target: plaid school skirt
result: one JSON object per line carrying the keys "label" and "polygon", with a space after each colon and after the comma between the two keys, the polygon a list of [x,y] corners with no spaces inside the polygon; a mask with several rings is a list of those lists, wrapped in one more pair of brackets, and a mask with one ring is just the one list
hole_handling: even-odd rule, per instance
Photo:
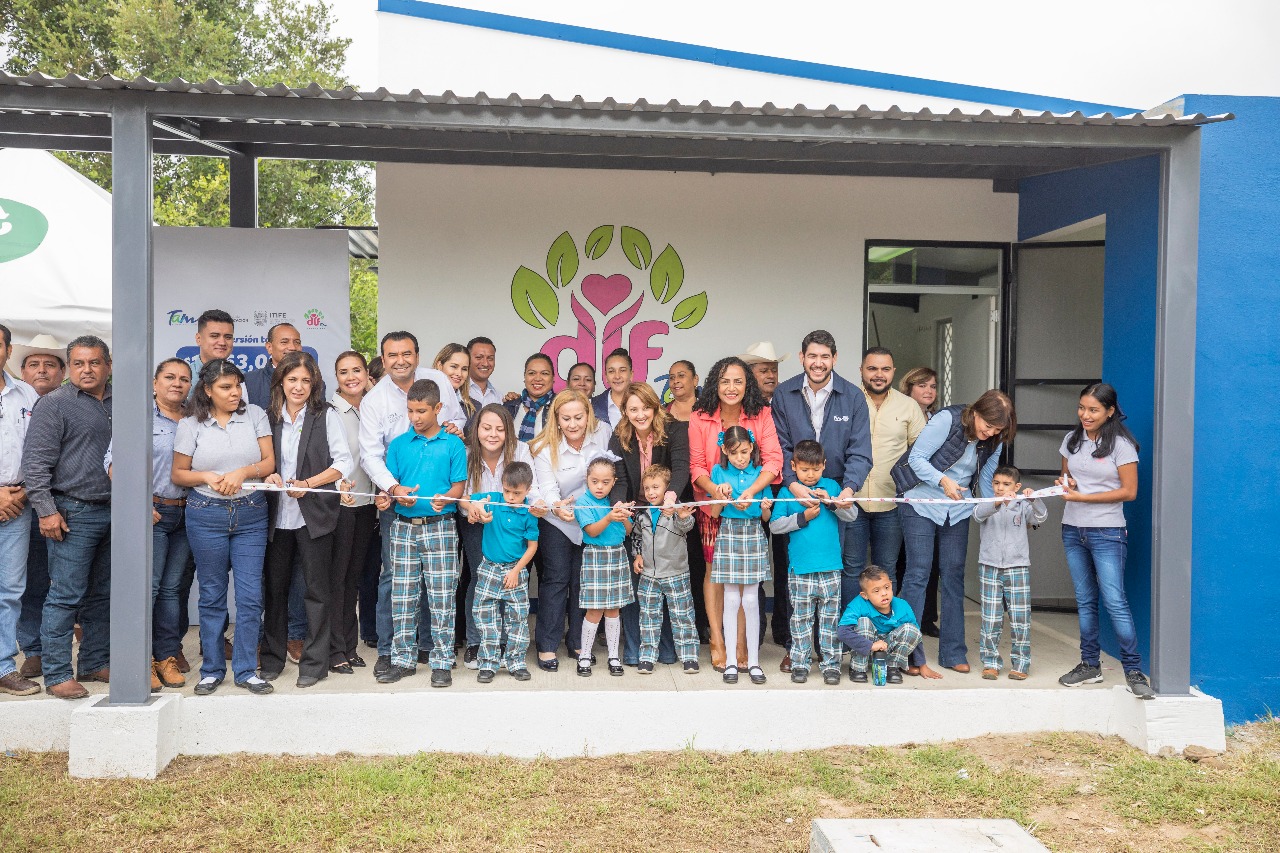
{"label": "plaid school skirt", "polygon": [[633,589],[628,572],[628,559],[624,546],[603,546],[587,544],[583,546],[580,588],[578,606],[585,610],[618,608],[631,603],[634,599]]}
{"label": "plaid school skirt", "polygon": [[761,521],[756,518],[747,519],[722,517],[720,528],[716,537],[714,556],[711,567],[711,582],[723,584],[749,584],[764,581],[770,576],[769,547]]}

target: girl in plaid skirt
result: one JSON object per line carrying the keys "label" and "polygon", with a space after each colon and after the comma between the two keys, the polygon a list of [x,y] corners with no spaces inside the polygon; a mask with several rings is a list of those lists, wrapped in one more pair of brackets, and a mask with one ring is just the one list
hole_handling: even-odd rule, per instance
{"label": "girl in plaid skirt", "polygon": [[610,505],[609,496],[616,479],[614,463],[609,458],[601,457],[592,461],[588,467],[586,481],[587,493],[578,499],[574,510],[576,519],[584,529],[579,604],[585,612],[577,670],[578,676],[591,676],[591,654],[600,621],[604,618],[610,676],[621,676],[625,673],[619,656],[620,623],[619,608],[634,601],[627,556],[623,543],[631,528],[631,504],[620,502]]}
{"label": "girl in plaid skirt", "polygon": [[722,680],[731,684],[737,683],[737,618],[740,604],[744,612],[749,676],[753,684],[764,684],[766,679],[758,659],[760,635],[759,612],[759,584],[770,576],[769,549],[763,525],[770,517],[772,501],[767,498],[756,500],[754,486],[762,471],[760,455],[752,431],[735,425],[720,434],[721,463],[712,468],[710,475],[714,488],[709,494],[713,500],[736,500],[728,504],[714,504],[705,508],[711,517],[720,517],[722,521],[716,540],[711,569],[711,582],[724,584],[723,628],[726,646],[726,665]]}

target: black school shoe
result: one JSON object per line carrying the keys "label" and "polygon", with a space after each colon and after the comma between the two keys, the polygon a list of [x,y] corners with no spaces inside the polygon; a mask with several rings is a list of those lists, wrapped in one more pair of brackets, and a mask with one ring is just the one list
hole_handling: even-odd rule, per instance
{"label": "black school shoe", "polygon": [[637,666],[638,673],[642,675],[648,675],[653,673],[654,669],[654,664],[650,662],[640,662]]}
{"label": "black school shoe", "polygon": [[749,668],[748,673],[752,684],[757,685],[765,684],[767,680],[762,668],[758,666],[753,666]]}
{"label": "black school shoe", "polygon": [[903,678],[900,669],[893,667],[887,667],[886,682],[888,684],[903,684]]}
{"label": "black school shoe", "polygon": [[479,669],[478,654],[479,648],[478,644],[474,646],[468,645],[464,653],[463,662],[465,668],[474,670]]}
{"label": "black school shoe", "polygon": [[389,684],[398,682],[402,678],[409,677],[416,674],[416,667],[401,667],[388,663],[387,669],[381,674],[376,677],[377,684]]}
{"label": "black school shoe", "polygon": [[793,666],[790,671],[790,676],[792,683],[799,684],[803,684],[807,682],[808,674],[808,669],[796,667]]}
{"label": "black school shoe", "polygon": [[373,670],[373,674],[376,678],[386,673],[392,667],[390,655],[379,655],[376,660]]}
{"label": "black school shoe", "polygon": [[430,686],[434,688],[439,687],[449,687],[452,683],[451,671],[447,669],[433,669],[431,673],[430,682]]}
{"label": "black school shoe", "polygon": [[841,672],[837,669],[828,669],[823,671],[824,684],[829,685],[839,685],[841,681]]}
{"label": "black school shoe", "polygon": [[868,682],[868,678],[867,671],[856,669],[851,663],[849,670],[849,674],[851,682],[864,684]]}
{"label": "black school shoe", "polygon": [[619,659],[615,658],[610,658],[607,663],[609,672],[611,676],[618,677],[623,676],[625,671]]}
{"label": "black school shoe", "polygon": [[273,692],[273,686],[268,682],[256,676],[252,676],[249,678],[234,684],[238,687],[247,690],[256,695],[265,695]]}
{"label": "black school shoe", "polygon": [[585,677],[590,677],[592,674],[592,668],[590,660],[585,658],[578,658],[577,667],[576,671],[578,676]]}
{"label": "black school shoe", "polygon": [[477,675],[477,679],[478,683],[487,684],[492,682],[495,677],[495,671],[488,669],[480,669]]}
{"label": "black school shoe", "polygon": [[531,680],[531,674],[529,670],[525,668],[521,668],[510,672],[510,675],[517,681],[525,682]]}
{"label": "black school shoe", "polygon": [[699,673],[700,669],[699,663],[696,661],[688,661],[683,664],[683,672],[687,675],[695,675]]}

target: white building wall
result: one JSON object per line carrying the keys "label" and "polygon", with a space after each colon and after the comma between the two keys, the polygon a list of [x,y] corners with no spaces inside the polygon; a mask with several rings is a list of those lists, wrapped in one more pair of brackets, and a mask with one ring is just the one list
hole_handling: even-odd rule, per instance
{"label": "white building wall", "polygon": [[[1012,241],[1016,234],[1016,195],[992,193],[989,181],[734,175],[381,164],[377,180],[381,242],[379,315],[381,331],[405,327],[420,335],[425,362],[446,342],[484,334],[498,341],[497,383],[502,390],[519,390],[521,363],[554,336],[578,334],[579,322],[571,310],[571,294],[585,304],[581,288],[586,275],[628,275],[633,285],[630,296],[608,313],[615,317],[644,293],[640,310],[626,325],[622,345],[631,345],[638,372],[645,357],[629,332],[643,322],[666,323],[670,331],[644,340],[656,351],[646,377],[663,375],[672,360],[690,357],[703,373],[720,356],[739,353],[755,340],[772,340],[780,351],[794,352],[804,334],[815,328],[829,328],[843,348],[843,373],[854,376],[863,328],[863,254],[866,239]],[[571,284],[556,292],[560,318],[554,329],[533,329],[518,317],[510,299],[513,276],[522,264],[546,279],[546,257],[554,239],[567,230],[583,260]],[[677,298],[661,305],[649,290],[649,273],[636,270],[623,256],[617,231],[610,249],[596,261],[585,259],[582,248],[589,232],[601,225],[634,226],[649,238],[655,258],[669,243],[683,262],[685,278]],[[673,312],[685,298],[705,292],[709,303],[704,320],[689,330],[674,329]],[[781,365],[784,377],[798,371],[794,355]],[[567,352],[559,366],[562,375],[577,357]],[[599,329],[608,321],[590,312]]]}
{"label": "white building wall", "polygon": [[[546,0],[533,5],[512,0],[465,0],[464,8],[722,49],[968,85],[1146,109],[1188,92],[1280,96],[1280,64],[1260,59],[1273,54],[1280,7],[1265,0],[1227,0],[1214,4],[1177,0],[1116,3],[1109,0],[1082,0],[1069,6],[993,0],[979,5],[923,0],[907,4],[838,2],[829,0],[785,7],[763,2],[650,0],[641,6]],[[722,68],[708,64],[659,58],[383,13],[379,15],[379,84],[392,90],[506,94],[665,99],[700,101],[854,106],[936,108],[931,99]],[[1036,103],[1004,105],[1036,109]]]}

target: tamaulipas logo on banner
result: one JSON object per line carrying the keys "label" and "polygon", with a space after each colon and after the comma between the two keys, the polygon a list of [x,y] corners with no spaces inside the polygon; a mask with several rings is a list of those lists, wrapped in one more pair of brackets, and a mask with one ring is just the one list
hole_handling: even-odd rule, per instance
{"label": "tamaulipas logo on banner", "polygon": [[[566,230],[553,240],[546,257],[546,277],[523,264],[516,270],[511,283],[511,302],[518,317],[534,329],[557,330],[569,313],[578,323],[573,333],[550,336],[539,349],[559,368],[559,358],[567,349],[574,352],[576,361],[590,363],[600,374],[606,354],[624,345],[633,359],[635,382],[649,381],[649,364],[660,357],[663,351],[650,345],[654,338],[693,328],[705,318],[709,305],[706,291],[675,301],[685,282],[685,266],[675,248],[669,242],[655,258],[649,238],[639,229],[629,226],[600,225],[588,233],[580,251],[573,235]],[[616,240],[622,255],[634,270],[648,275],[648,288],[634,286],[631,272],[619,267],[618,253],[607,255]],[[634,323],[642,308],[673,305],[670,321],[645,319]],[[563,377],[556,375],[555,390],[567,387]],[[577,279],[579,271],[586,272],[588,265],[594,270]],[[562,312],[567,292],[569,312]],[[651,381],[662,382],[665,375]]]}
{"label": "tamaulipas logo on banner", "polygon": [[0,263],[12,261],[32,253],[41,245],[47,235],[49,228],[49,221],[41,211],[27,204],[6,198],[0,198]]}

